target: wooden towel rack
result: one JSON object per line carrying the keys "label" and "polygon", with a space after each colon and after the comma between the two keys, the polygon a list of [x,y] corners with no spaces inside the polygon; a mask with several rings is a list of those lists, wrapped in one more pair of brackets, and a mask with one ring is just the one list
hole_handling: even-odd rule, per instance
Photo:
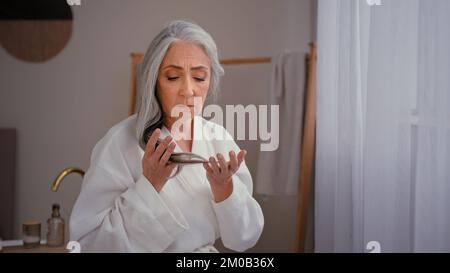
{"label": "wooden towel rack", "polygon": [[300,168],[300,173],[298,189],[297,225],[296,244],[296,252],[305,252],[308,223],[308,217],[311,193],[311,188],[314,182],[315,152],[316,111],[316,77],[317,55],[317,47],[315,43],[310,43],[310,52],[307,58],[307,87],[305,95],[305,109],[301,149]]}

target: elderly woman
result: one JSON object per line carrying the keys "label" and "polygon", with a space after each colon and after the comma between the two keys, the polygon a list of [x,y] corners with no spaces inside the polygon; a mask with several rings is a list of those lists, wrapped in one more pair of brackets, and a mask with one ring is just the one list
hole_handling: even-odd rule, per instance
{"label": "elderly woman", "polygon": [[[80,242],[82,251],[133,252],[217,252],[213,245],[220,236],[225,247],[237,251],[243,251],[255,245],[263,229],[264,221],[260,206],[252,196],[252,179],[244,160],[246,152],[240,149],[222,126],[203,119],[194,103],[196,98],[203,104],[207,95],[213,95],[217,91],[223,70],[219,63],[216,46],[211,36],[200,27],[190,22],[174,21],[161,31],[151,43],[138,69],[138,113],[113,126],[93,149],[90,167],[85,176],[80,194],[73,209],[70,221],[71,240]],[[171,161],[171,154],[179,152],[192,152],[210,160],[206,163],[180,167],[177,163]],[[180,115],[173,115],[173,111],[181,105],[190,110]],[[179,127],[179,117],[191,117]],[[181,137],[173,135],[182,130]]]}

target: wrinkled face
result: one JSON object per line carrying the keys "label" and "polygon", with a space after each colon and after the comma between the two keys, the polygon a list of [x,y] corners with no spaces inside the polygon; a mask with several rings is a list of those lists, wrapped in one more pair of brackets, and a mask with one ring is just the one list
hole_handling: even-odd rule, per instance
{"label": "wrinkled face", "polygon": [[[188,106],[192,117],[200,111],[206,97],[210,84],[211,67],[209,58],[201,47],[195,44],[186,42],[173,42],[169,48],[161,64],[158,75],[157,82],[157,95],[162,108],[163,113],[166,120],[177,119],[176,117],[171,117],[172,109],[178,105]],[[194,97],[201,97],[201,102],[200,109],[194,109]]]}

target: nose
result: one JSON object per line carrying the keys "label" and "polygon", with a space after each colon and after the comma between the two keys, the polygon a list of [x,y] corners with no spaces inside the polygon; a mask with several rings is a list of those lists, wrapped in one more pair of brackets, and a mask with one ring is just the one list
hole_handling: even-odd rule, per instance
{"label": "nose", "polygon": [[183,96],[187,98],[194,96],[194,86],[192,81],[193,80],[189,78],[191,77],[185,77],[182,85],[181,86],[180,92],[179,92],[181,96]]}

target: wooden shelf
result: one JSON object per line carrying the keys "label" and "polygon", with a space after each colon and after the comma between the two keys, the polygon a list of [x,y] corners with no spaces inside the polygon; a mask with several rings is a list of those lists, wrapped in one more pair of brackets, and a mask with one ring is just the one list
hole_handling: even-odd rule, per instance
{"label": "wooden shelf", "polygon": [[18,246],[4,246],[0,252],[5,253],[69,253],[69,252],[65,247],[65,245],[58,247],[51,247],[44,244],[40,244],[42,245],[36,247],[30,248],[26,248],[22,245]]}

